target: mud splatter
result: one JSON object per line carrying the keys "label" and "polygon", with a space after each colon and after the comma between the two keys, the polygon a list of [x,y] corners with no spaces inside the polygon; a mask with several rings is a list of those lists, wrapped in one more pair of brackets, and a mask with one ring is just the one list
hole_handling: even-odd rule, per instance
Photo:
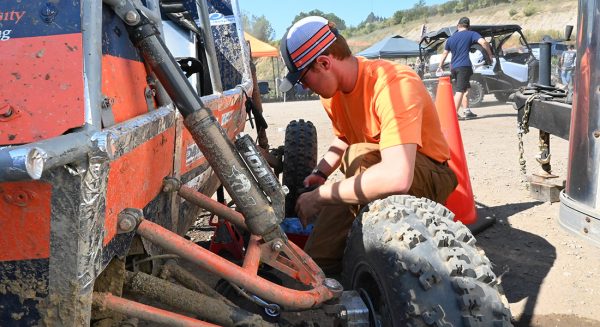
{"label": "mud splatter", "polygon": [[64,43],[68,50],[72,52],[74,52],[78,50],[78,47],[76,46],[72,46],[67,43]]}

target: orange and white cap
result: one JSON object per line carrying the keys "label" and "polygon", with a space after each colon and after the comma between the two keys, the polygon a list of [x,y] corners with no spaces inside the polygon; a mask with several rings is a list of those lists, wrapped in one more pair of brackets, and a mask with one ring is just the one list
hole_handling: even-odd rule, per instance
{"label": "orange and white cap", "polygon": [[329,27],[327,19],[317,16],[310,16],[297,21],[287,32],[283,37],[280,44],[280,52],[288,70],[288,73],[279,86],[282,92],[287,92],[298,82],[302,73],[308,66],[312,62],[337,39],[337,29]]}

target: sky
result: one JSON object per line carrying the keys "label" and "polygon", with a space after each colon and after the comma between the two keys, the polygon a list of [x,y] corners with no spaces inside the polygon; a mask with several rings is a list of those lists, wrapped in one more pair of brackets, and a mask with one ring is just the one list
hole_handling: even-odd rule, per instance
{"label": "sky", "polygon": [[[375,15],[386,18],[392,16],[397,10],[409,9],[413,7],[417,0],[299,0],[237,0],[242,12],[246,12],[250,16],[259,16],[264,15],[271,24],[275,31],[275,40],[280,39],[291,24],[295,16],[301,12],[308,12],[315,9],[320,10],[325,13],[333,13],[345,21],[347,26],[355,26],[365,19],[370,12],[374,12]],[[426,0],[426,5],[431,5],[443,3],[449,0]]]}

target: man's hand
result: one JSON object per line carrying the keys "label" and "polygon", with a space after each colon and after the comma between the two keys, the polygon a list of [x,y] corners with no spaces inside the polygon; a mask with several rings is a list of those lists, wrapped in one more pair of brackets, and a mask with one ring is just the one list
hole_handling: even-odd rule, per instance
{"label": "man's hand", "polygon": [[315,186],[319,186],[324,184],[326,180],[326,179],[321,176],[315,174],[311,174],[305,178],[303,182],[304,187],[309,188],[307,187]]}
{"label": "man's hand", "polygon": [[301,194],[297,200],[295,208],[299,218],[304,228],[315,219],[317,215],[321,210],[322,207],[318,203],[319,196],[318,189]]}

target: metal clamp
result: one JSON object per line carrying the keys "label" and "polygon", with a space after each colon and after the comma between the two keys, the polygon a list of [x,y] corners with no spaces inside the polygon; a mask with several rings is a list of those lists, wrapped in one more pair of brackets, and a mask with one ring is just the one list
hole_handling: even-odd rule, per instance
{"label": "metal clamp", "polygon": [[181,181],[178,179],[170,177],[165,177],[163,181],[163,192],[168,192],[166,193],[174,192],[178,192],[182,185]]}
{"label": "metal clamp", "polygon": [[143,219],[143,213],[141,209],[130,208],[126,208],[118,214],[118,222],[117,229],[119,234],[131,232],[135,230],[138,225]]}

